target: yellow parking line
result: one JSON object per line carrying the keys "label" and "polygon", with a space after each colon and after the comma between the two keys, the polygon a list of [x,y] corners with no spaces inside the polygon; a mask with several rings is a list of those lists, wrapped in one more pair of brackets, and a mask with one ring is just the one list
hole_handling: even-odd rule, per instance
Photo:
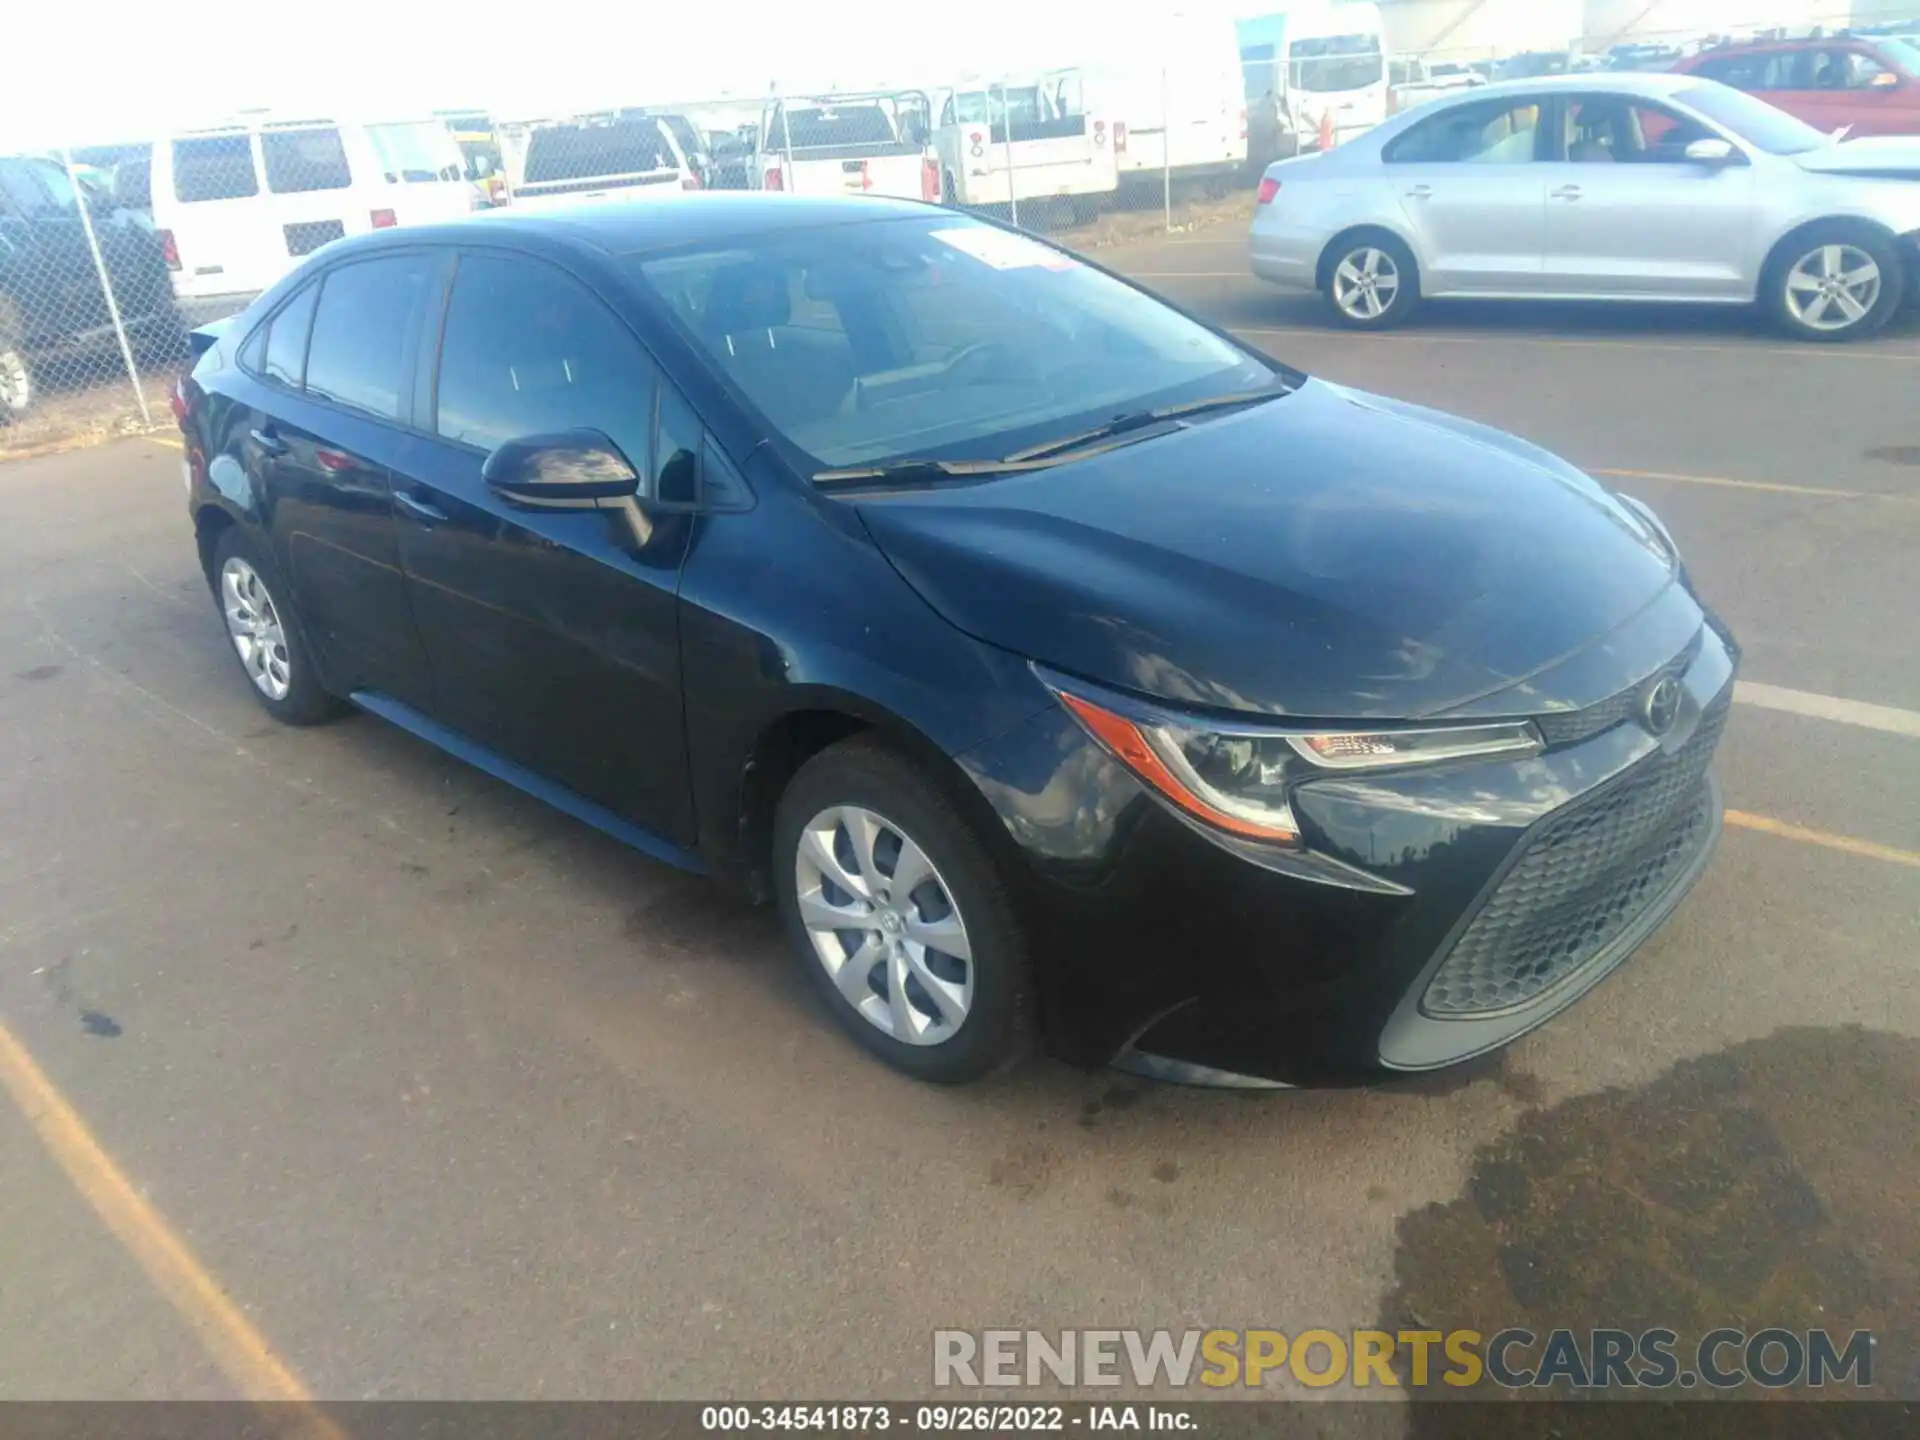
{"label": "yellow parking line", "polygon": [[1727,810],[1724,817],[1727,824],[1781,838],[1831,849],[1858,857],[1879,860],[1920,869],[1920,852],[1914,852],[1735,810]]}
{"label": "yellow parking line", "polygon": [[178,450],[183,448],[182,442],[179,438],[165,435],[148,435],[143,437],[153,443]]}
{"label": "yellow parking line", "polygon": [[1692,484],[1831,498],[1881,498],[1901,500],[1910,498],[1902,495],[1885,495],[1832,488],[1679,473],[1595,467],[1588,473],[1606,477]]}
{"label": "yellow parking line", "polygon": [[0,1083],[96,1214],[147,1274],[148,1278],[199,1336],[218,1365],[246,1399],[261,1403],[293,1404],[305,1408],[299,1431],[313,1440],[348,1440],[343,1431],[315,1407],[312,1395],[149,1202],[139,1192],[92,1135],[82,1119],[4,1024],[0,1024]]}

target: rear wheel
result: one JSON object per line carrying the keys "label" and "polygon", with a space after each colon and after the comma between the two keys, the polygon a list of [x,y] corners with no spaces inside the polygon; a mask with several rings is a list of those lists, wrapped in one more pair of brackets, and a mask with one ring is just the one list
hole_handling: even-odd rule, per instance
{"label": "rear wheel", "polygon": [[1896,247],[1883,233],[1855,222],[1837,221],[1813,225],[1781,246],[1771,260],[1763,284],[1763,301],[1778,327],[1795,338],[1828,343],[1852,340],[1875,332],[1885,325],[1901,304],[1907,279]]}
{"label": "rear wheel", "polygon": [[1360,329],[1386,329],[1404,322],[1419,303],[1418,267],[1409,249],[1396,238],[1383,232],[1362,232],[1338,241],[1328,252],[1323,266],[1323,290],[1336,318],[1345,326]]}
{"label": "rear wheel", "polygon": [[219,538],[213,560],[214,591],[232,648],[258,700],[275,718],[293,726],[315,724],[342,714],[346,707],[322,687],[307,650],[303,633],[274,569],[259,547],[237,526],[230,526]]}
{"label": "rear wheel", "polygon": [[822,1001],[861,1046],[911,1077],[943,1083],[969,1082],[1019,1056],[1026,1048],[1031,1010],[1024,940],[1010,897],[982,841],[953,801],[910,760],[863,736],[829,747],[804,765],[783,794],[776,816],[774,866],[782,914],[794,953]]}

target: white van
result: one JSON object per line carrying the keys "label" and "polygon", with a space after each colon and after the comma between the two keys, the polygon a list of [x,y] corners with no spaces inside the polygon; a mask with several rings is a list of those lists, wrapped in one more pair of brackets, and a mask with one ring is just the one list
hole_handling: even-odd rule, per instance
{"label": "white van", "polygon": [[1285,81],[1292,121],[1303,150],[1317,149],[1328,127],[1336,144],[1355,138],[1387,120],[1391,109],[1389,76],[1380,6],[1372,0],[1323,0],[1293,7],[1286,12]]}
{"label": "white van", "polygon": [[1155,24],[1114,28],[1103,37],[1101,58],[1082,72],[1061,72],[1054,81],[1061,110],[1068,113],[1088,113],[1107,117],[1113,128],[1113,146],[1119,177],[1159,175],[1165,166],[1175,178],[1237,173],[1245,169],[1248,156],[1248,112],[1238,38],[1232,21],[1222,16],[1175,16]]}
{"label": "white van", "polygon": [[1033,200],[1066,200],[1075,221],[1090,219],[1117,187],[1117,174],[1109,122],[1104,118],[1061,109],[1065,85],[1012,82],[943,93],[933,134],[933,149],[941,168],[941,200],[948,205],[1014,207]]}
{"label": "white van", "polygon": [[516,209],[540,209],[609,201],[650,201],[672,199],[703,188],[702,177],[678,140],[669,118],[640,110],[620,110],[556,119],[504,123],[497,128],[509,200]]}
{"label": "white van", "polygon": [[230,314],[327,241],[377,228],[449,220],[475,209],[476,191],[466,178],[461,150],[443,122],[430,118],[370,123],[251,116],[225,125],[173,135],[153,146],[150,184],[153,216],[183,312],[198,321]]}

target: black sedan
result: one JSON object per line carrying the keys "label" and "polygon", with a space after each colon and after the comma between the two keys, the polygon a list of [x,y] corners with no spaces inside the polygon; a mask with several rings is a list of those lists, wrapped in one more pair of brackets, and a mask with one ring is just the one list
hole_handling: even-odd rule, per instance
{"label": "black sedan", "polygon": [[1731,700],[1736,648],[1695,597],[1668,534],[1650,513],[1540,450],[1479,425],[1306,378],[1047,243],[932,207],[875,200],[713,195],[374,234],[329,246],[213,336],[178,396],[198,551],[241,667],[267,710],[293,724],[366,709],[662,859],[779,904],[798,964],[857,1041],[909,1075],[954,1082],[982,1075],[1040,1036],[1067,1058],[1193,1081],[1334,1082],[1444,1066],[1501,1046],[1561,1010],[1622,962],[1666,917],[1707,864],[1721,818],[1709,764]]}

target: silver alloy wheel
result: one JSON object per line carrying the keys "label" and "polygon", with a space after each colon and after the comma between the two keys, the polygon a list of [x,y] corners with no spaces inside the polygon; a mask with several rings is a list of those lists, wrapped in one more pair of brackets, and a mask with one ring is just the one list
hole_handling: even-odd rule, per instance
{"label": "silver alloy wheel", "polygon": [[1364,247],[1349,253],[1335,269],[1333,277],[1333,296],[1335,303],[1342,312],[1355,319],[1376,320],[1389,309],[1397,295],[1402,278],[1390,254],[1378,248]]}
{"label": "silver alloy wheel", "polygon": [[872,811],[850,805],[821,810],[803,827],[794,862],[799,913],[819,961],[838,990],[862,1017],[896,1041],[924,1047],[952,1039],[967,1018],[973,997],[974,973],[967,930],[950,890],[922,848],[897,825]]}
{"label": "silver alloy wheel", "polygon": [[1786,277],[1786,305],[1793,318],[1811,329],[1829,333],[1844,330],[1862,322],[1871,314],[1881,296],[1882,272],[1871,256],[1857,247],[1845,244],[1826,244],[1802,257]]}
{"label": "silver alloy wheel", "polygon": [[33,390],[32,378],[21,355],[17,349],[0,347],[0,413],[16,415],[23,413],[31,403]]}
{"label": "silver alloy wheel", "polygon": [[263,694],[276,701],[286,698],[291,686],[290,661],[285,632],[276,606],[261,577],[247,561],[235,555],[227,559],[221,570],[221,600],[229,634],[246,671]]}

